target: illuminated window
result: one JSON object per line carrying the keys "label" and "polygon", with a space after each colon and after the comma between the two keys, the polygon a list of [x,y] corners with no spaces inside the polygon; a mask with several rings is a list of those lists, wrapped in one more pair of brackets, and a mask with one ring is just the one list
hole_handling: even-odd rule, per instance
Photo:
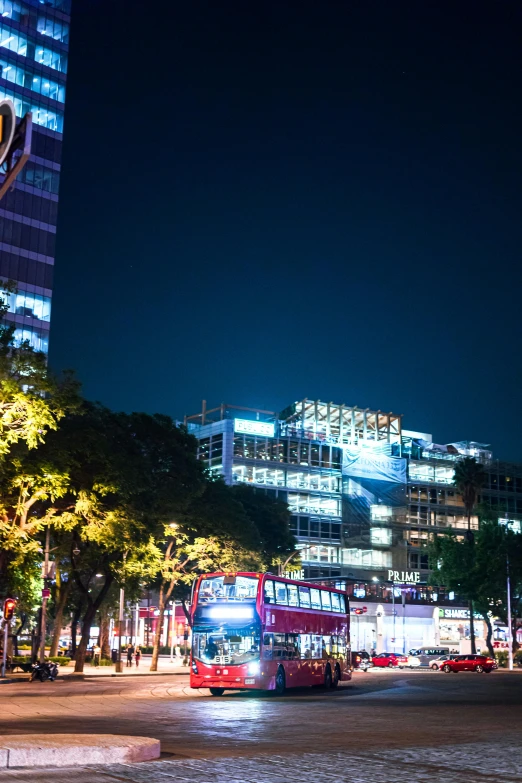
{"label": "illuminated window", "polygon": [[37,31],[41,34],[63,43],[68,44],[69,40],[69,25],[56,19],[49,17],[42,17],[44,16],[38,18],[37,25]]}
{"label": "illuminated window", "polygon": [[11,99],[14,103],[16,115],[21,118],[28,112],[32,112],[32,116],[33,122],[49,129],[60,133],[63,132],[63,112],[53,110],[33,101],[0,87],[0,99],[7,98]]}
{"label": "illuminated window", "polygon": [[16,293],[3,293],[4,301],[7,297],[8,312],[27,317],[36,320],[50,322],[51,304],[51,298],[20,291]]}
{"label": "illuminated window", "polygon": [[0,71],[2,78],[10,82],[24,87],[44,96],[63,103],[65,100],[65,85],[50,79],[48,77],[39,75],[16,66],[4,59],[0,59]]}
{"label": "illuminated window", "polygon": [[370,528],[370,543],[378,545],[391,545],[392,539],[392,533],[391,529],[385,528]]}

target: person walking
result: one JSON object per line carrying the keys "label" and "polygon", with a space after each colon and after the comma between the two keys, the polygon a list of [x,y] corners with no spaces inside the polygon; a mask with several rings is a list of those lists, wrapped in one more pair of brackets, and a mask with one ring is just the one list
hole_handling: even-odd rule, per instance
{"label": "person walking", "polygon": [[141,651],[139,646],[137,646],[135,652],[135,660],[136,666],[138,669],[140,661],[141,657]]}
{"label": "person walking", "polygon": [[95,667],[98,667],[100,664],[101,653],[101,649],[99,645],[95,644],[93,647],[93,662]]}
{"label": "person walking", "polygon": [[132,667],[133,657],[135,651],[133,646],[130,642],[127,647],[127,667]]}

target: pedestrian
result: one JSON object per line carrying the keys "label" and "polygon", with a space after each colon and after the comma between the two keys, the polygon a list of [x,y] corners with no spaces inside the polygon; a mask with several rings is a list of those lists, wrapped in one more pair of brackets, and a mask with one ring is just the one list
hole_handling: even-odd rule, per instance
{"label": "pedestrian", "polygon": [[99,645],[97,644],[93,646],[93,658],[94,666],[99,666],[100,664],[101,653],[101,649]]}
{"label": "pedestrian", "polygon": [[127,667],[132,667],[133,656],[135,651],[133,646],[130,642],[127,647]]}
{"label": "pedestrian", "polygon": [[138,669],[139,665],[141,656],[141,651],[139,646],[137,646],[135,652],[135,660],[136,666]]}
{"label": "pedestrian", "polygon": [[181,658],[181,648],[179,644],[177,644],[175,650],[176,659],[177,658]]}

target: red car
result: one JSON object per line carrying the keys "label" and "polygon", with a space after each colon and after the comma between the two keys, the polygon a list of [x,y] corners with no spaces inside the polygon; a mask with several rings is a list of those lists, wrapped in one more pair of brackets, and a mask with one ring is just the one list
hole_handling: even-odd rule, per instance
{"label": "red car", "polygon": [[408,657],[401,654],[384,652],[373,656],[372,661],[373,665],[377,667],[386,667],[393,668],[397,667],[402,668],[408,664]]}
{"label": "red car", "polygon": [[484,672],[489,673],[495,666],[495,661],[487,656],[470,654],[468,655],[457,655],[451,660],[447,660],[441,668],[445,673],[467,671],[472,671],[480,673]]}

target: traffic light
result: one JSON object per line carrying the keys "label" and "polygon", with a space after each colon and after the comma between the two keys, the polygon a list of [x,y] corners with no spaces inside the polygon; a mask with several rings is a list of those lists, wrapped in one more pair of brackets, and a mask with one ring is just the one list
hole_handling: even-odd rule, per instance
{"label": "traffic light", "polygon": [[16,599],[10,598],[6,598],[4,602],[4,621],[10,621],[13,617],[17,602]]}

